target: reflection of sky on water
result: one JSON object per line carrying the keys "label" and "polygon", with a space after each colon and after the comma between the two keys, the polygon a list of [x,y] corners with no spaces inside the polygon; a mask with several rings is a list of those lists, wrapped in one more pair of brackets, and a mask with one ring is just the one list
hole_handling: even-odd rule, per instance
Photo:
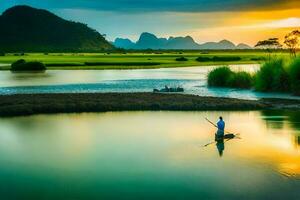
{"label": "reflection of sky on water", "polygon": [[[45,93],[84,92],[150,92],[155,88],[163,88],[166,84],[170,87],[183,87],[186,94],[194,94],[204,96],[228,97],[248,99],[255,99],[265,97],[296,98],[286,94],[270,93],[259,93],[248,90],[244,90],[221,88],[207,88],[206,78],[209,71],[214,68],[214,66],[204,67],[170,68],[138,70],[68,70],[64,71],[50,70],[45,73],[13,73],[5,71],[0,73],[0,94],[33,93]],[[246,71],[253,72],[257,70],[258,65],[234,65],[231,69],[238,71]]]}
{"label": "reflection of sky on water", "polygon": [[[26,178],[30,177],[31,182],[26,186],[30,191],[43,192],[50,195],[54,198],[60,195],[68,198],[74,194],[90,195],[115,197],[116,193],[129,197],[139,191],[139,197],[166,197],[174,199],[184,193],[187,198],[203,197],[221,199],[240,199],[246,197],[252,199],[280,199],[284,197],[297,200],[300,183],[300,150],[298,141],[300,129],[298,120],[299,112],[263,111],[254,112],[114,112],[90,114],[37,115],[37,116],[0,119],[0,177],[2,181],[1,188],[6,184],[6,195],[11,190],[22,193],[21,186]],[[225,140],[223,156],[219,156],[216,143],[203,148],[202,146],[214,140],[215,129],[203,119],[207,117],[212,120],[216,120],[220,114],[224,117],[228,131],[240,134],[241,139]],[[279,126],[269,125],[269,122],[282,124]]]}

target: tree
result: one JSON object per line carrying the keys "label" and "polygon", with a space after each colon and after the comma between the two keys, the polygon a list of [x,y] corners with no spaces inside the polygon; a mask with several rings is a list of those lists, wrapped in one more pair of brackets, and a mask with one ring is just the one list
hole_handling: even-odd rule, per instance
{"label": "tree", "polygon": [[299,49],[300,41],[300,31],[296,30],[293,31],[285,36],[285,39],[284,44],[289,48],[291,55],[291,56],[296,57],[296,52],[298,47]]}
{"label": "tree", "polygon": [[45,65],[43,63],[39,62],[27,62],[23,59],[21,59],[11,64],[11,71],[45,71],[46,69]]}
{"label": "tree", "polygon": [[278,38],[268,38],[270,39],[259,41],[255,46],[255,47],[265,49],[269,54],[269,61],[271,56],[270,56],[273,51],[274,50],[282,48],[282,45],[280,43]]}

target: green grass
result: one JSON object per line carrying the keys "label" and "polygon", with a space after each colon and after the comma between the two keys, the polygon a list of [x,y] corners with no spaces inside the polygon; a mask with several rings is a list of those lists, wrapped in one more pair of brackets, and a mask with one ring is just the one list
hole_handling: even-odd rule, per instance
{"label": "green grass", "polygon": [[[10,64],[20,59],[24,59],[28,62],[35,61],[43,62],[49,70],[54,69],[128,69],[142,69],[157,68],[180,67],[197,66],[218,65],[241,64],[261,63],[261,58],[267,58],[268,54],[261,51],[216,51],[206,52],[204,55],[201,51],[185,52],[178,51],[178,52],[148,53],[109,53],[111,54],[103,53],[51,53],[47,54],[39,53],[25,53],[25,55],[17,54],[7,54],[4,56],[0,56],[0,64],[7,64],[7,66],[0,67],[0,70],[10,70]],[[210,61],[200,62],[196,60],[199,57],[216,57],[231,57],[233,56],[242,58],[241,60],[235,61]],[[290,54],[283,52],[279,52],[275,54],[278,56],[288,57]],[[179,57],[186,57],[188,60],[184,62],[175,60]],[[85,63],[95,63],[92,65],[85,65]]]}
{"label": "green grass", "polygon": [[222,87],[235,88],[248,89],[252,87],[253,82],[253,78],[249,73],[245,72],[234,72],[227,66],[223,66],[225,67],[220,67],[216,68],[209,73],[208,76],[208,86],[213,87]]}
{"label": "green grass", "polygon": [[228,81],[232,75],[233,73],[231,69],[227,66],[223,66],[225,67],[219,67],[212,70],[208,75],[208,86],[213,87],[228,87]]}
{"label": "green grass", "polygon": [[265,92],[278,92],[291,93],[291,92],[295,95],[300,95],[300,57],[293,59],[285,59],[282,57],[272,57],[271,59],[262,64],[260,68],[253,76],[246,72],[235,72],[231,70],[228,66],[220,67],[213,69],[208,75],[208,86],[213,87],[219,87],[242,88],[246,89],[254,87],[256,91]]}
{"label": "green grass", "polygon": [[[219,56],[207,57],[201,56],[196,59],[199,62],[207,62],[211,61],[216,62],[233,62],[242,60],[242,58],[238,56]],[[256,60],[259,58],[252,58],[250,60]]]}
{"label": "green grass", "polygon": [[292,92],[297,95],[300,95],[300,56],[293,61],[291,63],[289,66],[289,72],[291,87]]}
{"label": "green grass", "polygon": [[290,88],[289,75],[285,66],[284,65],[284,60],[280,58],[276,58],[278,59],[272,59],[263,64],[258,72],[256,73],[255,78],[255,88],[257,91],[266,92],[289,92]]}
{"label": "green grass", "polygon": [[188,61],[188,59],[184,57],[179,57],[174,60],[184,62]]}
{"label": "green grass", "polygon": [[229,79],[228,82],[229,87],[234,88],[248,89],[252,87],[253,83],[253,78],[249,73],[245,72],[234,72]]}

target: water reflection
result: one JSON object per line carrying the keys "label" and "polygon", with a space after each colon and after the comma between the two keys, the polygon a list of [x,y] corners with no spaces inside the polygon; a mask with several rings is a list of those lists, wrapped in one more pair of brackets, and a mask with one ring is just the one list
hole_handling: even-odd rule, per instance
{"label": "water reflection", "polygon": [[[153,88],[160,88],[166,85],[173,87],[184,87],[185,93],[206,96],[229,97],[247,99],[255,99],[265,97],[298,98],[287,94],[271,93],[260,93],[249,90],[243,90],[220,88],[207,88],[207,73],[216,66],[202,66],[200,67],[171,68],[155,69],[125,70],[49,70],[44,73],[12,73],[8,71],[4,71],[0,73],[0,94],[37,93],[83,92],[148,92],[153,90]],[[259,65],[253,64],[248,65],[234,65],[230,67],[235,71],[244,70],[252,72],[258,69]]]}
{"label": "water reflection", "polygon": [[[300,185],[300,154],[299,141],[300,131],[296,117],[299,113],[283,111],[277,112],[268,111],[256,112],[116,112],[85,114],[45,115],[0,119],[0,191],[2,199],[200,199],[267,199],[300,199],[299,189]],[[202,149],[203,144],[214,141],[215,128],[206,122],[204,118],[217,119],[221,114],[227,122],[227,130],[234,133],[239,133],[242,139],[216,142]],[[272,126],[267,123],[280,123],[280,126]]]}
{"label": "water reflection", "polygon": [[266,123],[267,127],[268,127],[279,130],[277,133],[283,133],[287,126],[291,127],[293,130],[291,135],[292,135],[294,139],[293,139],[295,146],[300,146],[300,112],[294,111],[274,110],[270,110],[266,111],[262,111],[262,119],[264,119]]}
{"label": "water reflection", "polygon": [[221,158],[223,156],[223,152],[225,148],[224,139],[216,139],[216,145],[218,152]]}
{"label": "water reflection", "polygon": [[300,135],[296,135],[295,138],[295,144],[298,146],[300,146]]}
{"label": "water reflection", "polygon": [[218,152],[220,157],[224,156],[223,155],[223,153],[225,149],[225,143],[231,140],[238,139],[242,139],[239,136],[239,134],[235,135],[231,134],[227,134],[227,135],[224,136],[226,137],[221,138],[216,135],[215,136],[215,141]]}

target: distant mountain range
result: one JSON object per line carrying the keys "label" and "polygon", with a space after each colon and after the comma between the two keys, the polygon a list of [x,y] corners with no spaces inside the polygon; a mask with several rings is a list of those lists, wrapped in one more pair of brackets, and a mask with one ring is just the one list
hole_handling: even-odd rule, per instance
{"label": "distant mountain range", "polygon": [[65,20],[46,10],[38,9],[27,6],[15,6],[7,10],[0,15],[0,52],[76,52],[80,51],[83,52],[109,50],[114,49],[115,47],[127,49],[250,49],[251,47],[245,44],[236,45],[229,41],[225,40],[218,42],[210,42],[202,44],[197,44],[191,36],[181,37],[159,38],[153,34],[149,33],[142,33],[138,41],[134,42],[128,39],[117,38],[114,42],[110,43],[97,31],[88,27],[86,24]]}
{"label": "distant mountain range", "polygon": [[191,49],[189,50],[198,49],[208,49],[206,50],[215,49],[251,49],[252,47],[246,44],[241,43],[241,44],[236,45],[233,43],[227,40],[223,40],[219,42],[208,42],[203,44],[199,44],[195,42],[193,38],[189,36],[183,37],[171,37],[167,39],[168,38],[159,38],[153,34],[145,32],[146,33],[142,33],[138,41],[135,43],[128,39],[118,38],[113,42],[114,45],[119,48],[130,49]]}
{"label": "distant mountain range", "polygon": [[48,11],[34,8],[27,6],[15,6],[5,11],[0,17],[0,25],[1,29],[0,34],[0,51],[9,52],[56,52],[85,51],[100,51],[114,48],[101,34],[84,24],[65,20]]}

